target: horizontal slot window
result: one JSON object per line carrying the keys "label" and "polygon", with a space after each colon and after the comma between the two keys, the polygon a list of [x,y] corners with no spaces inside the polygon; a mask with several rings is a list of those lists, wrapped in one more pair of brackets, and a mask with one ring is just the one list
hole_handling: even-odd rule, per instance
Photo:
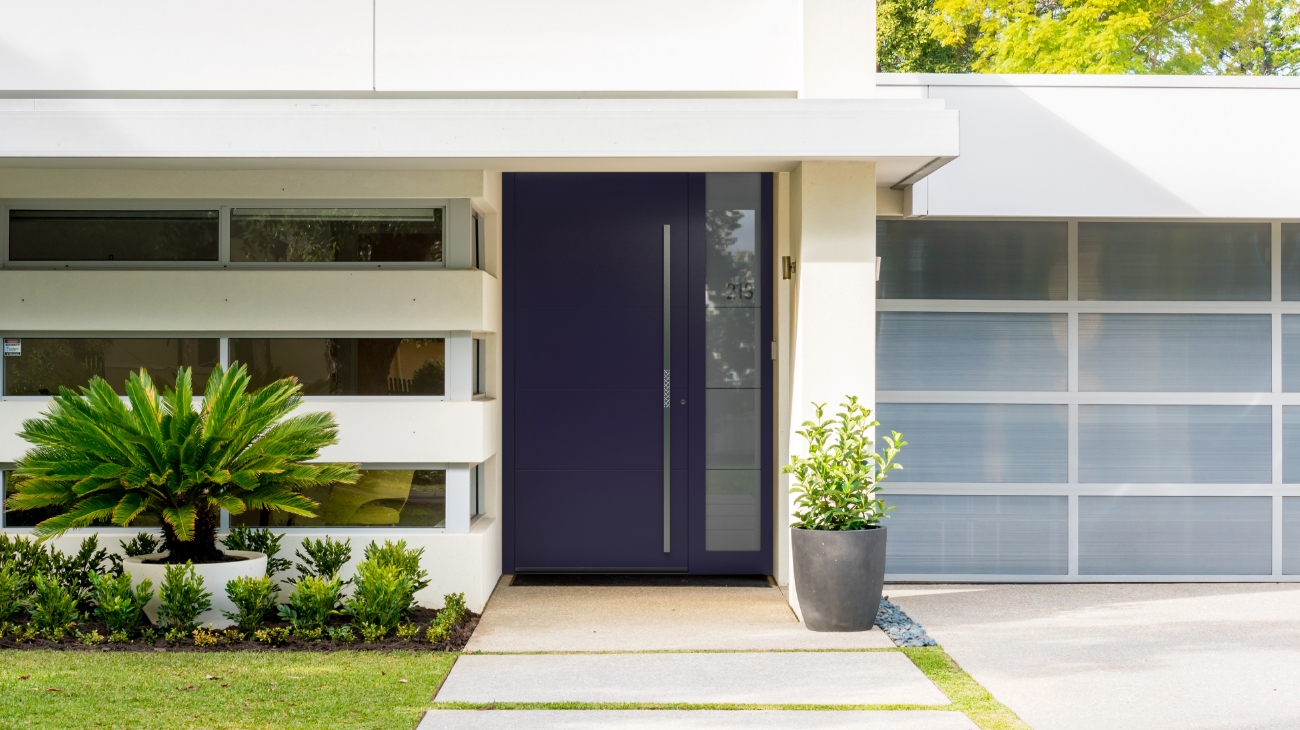
{"label": "horizontal slot window", "polygon": [[890,403],[878,405],[876,417],[883,425],[876,429],[877,437],[898,430],[909,445],[901,451],[898,461],[905,468],[889,472],[889,480],[903,482],[1048,483],[1065,483],[1067,478],[1067,407],[1063,405],[979,404],[909,404]]}
{"label": "horizontal slot window", "polygon": [[896,508],[888,513],[887,572],[893,574],[1063,575],[1067,572],[1068,501],[1062,496],[885,495],[886,502]]}
{"label": "horizontal slot window", "polygon": [[441,396],[445,394],[445,341],[441,338],[230,338],[230,359],[248,366],[252,388],[260,387],[281,378],[294,376],[302,386],[304,395],[404,395]]}
{"label": "horizontal slot window", "polygon": [[1271,233],[1269,223],[1121,223],[1081,222],[1078,227],[1079,296],[1080,300],[1143,301],[1268,301],[1271,297]]}
{"label": "horizontal slot window", "polygon": [[975,221],[903,221],[877,221],[877,253],[882,258],[877,297],[887,299],[1046,300],[1065,300],[1067,292],[1067,224],[1063,222]]}
{"label": "horizontal slot window", "polygon": [[1083,575],[1268,575],[1271,571],[1271,497],[1118,497],[1080,496],[1079,501],[1079,573]]}
{"label": "horizontal slot window", "polygon": [[238,515],[231,515],[231,524],[255,527],[445,527],[446,470],[373,469],[362,470],[360,479],[354,484],[334,484],[303,490],[303,494],[319,504],[316,517],[309,518],[278,511],[250,510]]}
{"label": "horizontal slot window", "polygon": [[[1079,410],[1079,480],[1084,483],[1152,483],[1175,484],[1221,483],[1266,484],[1272,481],[1271,408],[1266,406],[1170,405],[1080,405]],[[1214,461],[1219,455],[1227,459],[1227,468],[1220,468]]]}
{"label": "horizontal slot window", "polygon": [[298,263],[332,263],[443,262],[444,212],[441,208],[421,209],[236,209],[231,212],[230,243],[231,262]]}
{"label": "horizontal slot window", "polygon": [[118,394],[126,395],[125,386],[131,372],[146,369],[155,383],[161,387],[173,386],[180,366],[194,369],[194,390],[201,393],[211,372],[219,363],[219,339],[213,338],[26,338],[4,338],[3,376],[5,396],[45,396],[58,394],[60,387],[76,389],[86,385],[95,376],[103,377]]}
{"label": "horizontal slot window", "polygon": [[1271,388],[1271,315],[1191,314],[1083,314],[1079,316],[1079,390],[1084,391],[1268,392]]}
{"label": "horizontal slot window", "polygon": [[216,262],[219,258],[219,211],[84,211],[12,210],[9,214],[9,260],[15,262]]}
{"label": "horizontal slot window", "polygon": [[882,312],[877,315],[877,388],[881,390],[984,391],[1064,391],[1066,387],[1067,316],[1063,314],[998,313]]}
{"label": "horizontal slot window", "polygon": [[[0,524],[7,528],[30,528],[45,520],[59,515],[65,510],[60,507],[45,507],[28,510],[16,511],[3,511],[4,502],[12,491],[15,475],[14,471],[4,471],[3,476],[3,487],[0,491]],[[139,527],[158,527],[159,523],[156,517],[142,515],[134,521],[132,526]],[[113,526],[108,519],[94,521],[94,526]]]}

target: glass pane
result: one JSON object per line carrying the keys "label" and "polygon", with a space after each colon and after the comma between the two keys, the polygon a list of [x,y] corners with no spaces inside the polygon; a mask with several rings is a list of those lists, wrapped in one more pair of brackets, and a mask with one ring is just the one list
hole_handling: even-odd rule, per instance
{"label": "glass pane", "polygon": [[706,498],[706,551],[758,551],[761,547],[761,472],[757,470],[705,470]]}
{"label": "glass pane", "polygon": [[1062,575],[1068,570],[1068,501],[1066,497],[1041,496],[885,495],[886,502],[895,507],[886,523],[888,530],[886,573],[894,574]]}
{"label": "glass pane", "polygon": [[1271,233],[1269,223],[1097,223],[1083,222],[1078,225],[1079,295],[1081,300],[1230,301],[1268,301],[1271,297]]}
{"label": "glass pane", "polygon": [[439,262],[443,260],[443,208],[425,209],[236,209],[231,212],[231,262]]}
{"label": "glass pane", "polygon": [[1087,391],[1267,392],[1271,390],[1271,315],[1187,314],[1098,314],[1080,313],[1079,318],[1079,390]]}
{"label": "glass pane", "polygon": [[1082,483],[1165,483],[1169,484],[1222,483],[1258,484],[1271,482],[1271,408],[1267,406],[1161,405],[1080,405],[1079,410],[1079,478]]}
{"label": "glass pane", "polygon": [[706,175],[705,341],[705,397],[706,551],[755,551],[760,549],[761,523],[761,460],[762,288],[761,263],[762,177],[758,174],[710,174]]}
{"label": "glass pane", "polygon": [[1283,497],[1283,549],[1282,572],[1286,575],[1295,575],[1300,574],[1300,497]]}
{"label": "glass pane", "polygon": [[1080,496],[1079,501],[1079,573],[1083,575],[1268,575],[1271,571],[1271,497],[1112,497]]}
{"label": "glass pane", "polygon": [[1281,265],[1282,285],[1282,300],[1287,301],[1295,301],[1300,300],[1300,223],[1283,223],[1281,227],[1282,239],[1282,261]]}
{"label": "glass pane", "polygon": [[[901,451],[899,462],[905,468],[890,472],[888,480],[904,482],[1050,483],[1064,483],[1067,479],[1067,405],[971,404],[890,404],[879,404],[876,416],[883,426],[876,428],[877,436],[896,430],[910,444]],[[877,441],[876,450],[883,448],[883,442]]]}
{"label": "glass pane", "polygon": [[1300,406],[1283,406],[1283,482],[1290,484],[1300,483]]}
{"label": "glass pane", "polygon": [[9,243],[9,259],[15,261],[217,261],[219,257],[219,211],[54,211],[14,210],[10,212]]}
{"label": "glass pane", "polygon": [[302,384],[304,395],[444,395],[445,367],[444,340],[440,338],[420,339],[374,338],[230,338],[230,359],[248,365],[252,387],[260,387],[281,378],[294,376]]}
{"label": "glass pane", "polygon": [[[4,512],[2,526],[11,528],[22,527],[33,527],[38,523],[62,513],[63,509],[55,507],[45,507],[36,509],[10,512]],[[4,471],[2,487],[0,491],[0,510],[3,510],[3,503],[11,492],[14,479],[14,471]],[[137,527],[159,527],[159,521],[155,516],[143,515],[134,520],[130,526]],[[94,521],[93,525],[102,526],[112,526],[108,519]]]}
{"label": "glass pane", "polygon": [[882,259],[878,290],[878,298],[890,299],[1048,300],[1064,300],[1067,295],[1067,224],[1063,222],[975,221],[889,221],[877,221],[877,253]]}
{"label": "glass pane", "polygon": [[1300,392],[1300,315],[1289,315],[1283,314],[1282,319],[1282,384],[1284,392]]}
{"label": "glass pane", "polygon": [[879,312],[877,316],[877,389],[882,390],[947,390],[1062,391],[1066,389],[1067,314],[1036,314],[897,312]]}
{"label": "glass pane", "polygon": [[61,386],[75,389],[88,384],[93,376],[101,376],[121,395],[125,395],[125,385],[131,372],[145,368],[159,387],[174,386],[176,373],[181,366],[193,368],[194,391],[201,394],[214,367],[219,364],[219,340],[215,338],[185,338],[173,339],[149,338],[5,338],[4,375],[4,392],[6,396],[47,395],[57,394]]}
{"label": "glass pane", "polygon": [[348,526],[445,527],[446,470],[363,470],[361,478],[356,484],[335,484],[306,490],[302,493],[320,504],[316,517],[308,518],[281,512],[254,510],[231,516],[231,525],[306,527]]}

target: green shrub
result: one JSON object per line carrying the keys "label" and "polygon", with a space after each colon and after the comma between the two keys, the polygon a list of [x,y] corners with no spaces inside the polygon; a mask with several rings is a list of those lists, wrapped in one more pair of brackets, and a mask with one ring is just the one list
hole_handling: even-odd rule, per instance
{"label": "green shrub", "polygon": [[96,630],[91,630],[90,632],[84,633],[80,631],[76,631],[77,640],[84,645],[97,645],[105,643],[106,639]]}
{"label": "green shrub", "polygon": [[301,550],[295,551],[295,555],[301,562],[294,565],[302,577],[330,578],[338,574],[351,557],[350,539],[340,542],[332,539],[327,534],[321,541],[310,538],[303,539]]}
{"label": "green shrub", "polygon": [[23,536],[0,535],[0,565],[10,566],[30,584],[38,575],[52,578],[68,589],[78,604],[88,604],[91,586],[89,572],[121,574],[121,558],[98,546],[98,535],[90,535],[81,542],[78,552],[72,555],[66,555],[53,547],[40,544]]}
{"label": "green shrub", "polygon": [[259,642],[273,646],[279,646],[285,643],[290,637],[290,629],[283,627],[275,627],[273,628],[265,628],[254,632],[254,639]]}
{"label": "green shrub", "polygon": [[434,621],[426,631],[426,640],[432,643],[440,643],[450,638],[451,632],[463,618],[466,610],[465,601],[463,593],[444,595],[444,608],[439,611]]}
{"label": "green shrub", "polygon": [[139,533],[129,541],[120,541],[122,551],[126,556],[131,557],[154,554],[162,551],[162,543],[161,539],[150,533]]}
{"label": "green shrub", "polygon": [[194,645],[200,647],[209,647],[218,645],[220,643],[221,635],[210,629],[197,628],[192,633]]}
{"label": "green shrub", "polygon": [[342,583],[336,575],[327,579],[322,577],[309,576],[301,578],[294,583],[294,592],[290,595],[288,604],[280,605],[278,611],[280,618],[290,623],[296,632],[324,629],[331,618],[339,614],[338,606],[342,589]]}
{"label": "green shrub", "polygon": [[171,633],[178,630],[182,639],[197,627],[197,617],[211,608],[211,592],[204,590],[202,577],[194,570],[192,563],[188,562],[182,565],[168,565],[159,593],[160,603],[157,616],[159,625],[168,630],[168,640],[172,642]]}
{"label": "green shrub", "polygon": [[267,614],[274,610],[276,601],[276,591],[270,578],[266,576],[256,578],[244,576],[230,581],[226,584],[226,594],[236,607],[237,613],[221,612],[228,618],[236,622],[242,632],[253,632],[262,627]]}
{"label": "green shrub", "polygon": [[124,632],[129,634],[142,622],[144,607],[153,597],[152,582],[148,579],[143,580],[137,588],[132,589],[130,573],[117,576],[103,575],[91,572],[90,576],[92,584],[92,600],[94,604],[94,614],[102,620],[111,633]]}
{"label": "green shrub", "polygon": [[146,626],[139,631],[141,641],[146,644],[151,645],[156,644],[158,637],[158,630],[150,626]]}
{"label": "green shrub", "polygon": [[190,631],[178,627],[165,630],[164,639],[169,643],[176,644],[186,641],[191,635]]}
{"label": "green shrub", "polygon": [[427,572],[422,569],[420,563],[425,549],[407,549],[406,540],[399,540],[396,544],[386,540],[381,547],[372,541],[365,549],[364,554],[365,561],[385,566],[395,567],[404,575],[410,578],[412,585],[412,597],[407,608],[408,612],[417,607],[414,601],[414,594],[430,585]]}
{"label": "green shrub", "polygon": [[292,567],[292,561],[276,557],[280,551],[283,535],[274,533],[267,529],[255,529],[242,526],[235,526],[222,540],[226,549],[230,550],[260,552],[267,554],[266,576],[271,577]]}
{"label": "green shrub", "polygon": [[324,634],[324,630],[319,628],[314,629],[300,628],[293,628],[293,634],[304,641],[317,641],[321,639]]}
{"label": "green shrub", "polygon": [[420,632],[420,628],[417,624],[411,623],[404,623],[398,625],[395,632],[396,638],[405,641],[410,641],[416,638]]}
{"label": "green shrub", "polygon": [[52,640],[56,641],[60,640],[71,624],[78,620],[77,601],[68,588],[54,578],[39,575],[31,582],[32,589],[27,605],[31,620],[31,627]]}
{"label": "green shrub", "polygon": [[326,630],[330,639],[339,643],[348,644],[354,643],[356,639],[352,627],[348,625],[331,627]]}
{"label": "green shrub", "polygon": [[115,632],[111,632],[107,640],[109,643],[120,644],[130,643],[130,635],[125,631],[117,631]]}
{"label": "green shrub", "polygon": [[393,630],[404,619],[412,602],[413,579],[397,567],[366,560],[359,565],[354,582],[354,592],[345,604],[344,609],[367,641],[373,641],[376,635],[381,638]]}
{"label": "green shrub", "polygon": [[21,610],[23,597],[27,594],[28,578],[20,572],[15,564],[8,563],[0,566],[0,622],[7,621]]}

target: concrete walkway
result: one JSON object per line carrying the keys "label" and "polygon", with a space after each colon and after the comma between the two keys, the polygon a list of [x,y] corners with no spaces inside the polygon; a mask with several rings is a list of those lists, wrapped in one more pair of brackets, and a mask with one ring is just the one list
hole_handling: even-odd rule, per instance
{"label": "concrete walkway", "polygon": [[494,711],[462,710],[435,710],[427,713],[417,730],[498,730],[522,728],[536,728],[542,730],[592,730],[615,727],[625,730],[893,730],[978,730],[964,714],[953,712],[921,711],[897,712],[871,711],[763,711],[653,710],[643,711],[613,710],[600,711],[530,710]]}
{"label": "concrete walkway", "polygon": [[887,586],[886,593],[935,638],[960,665],[1036,730],[1164,730],[1278,730],[1300,728],[1300,584],[1101,584],[1095,585]]}
{"label": "concrete walkway", "polygon": [[466,650],[476,652],[521,652],[834,649],[893,648],[892,642],[878,629],[857,633],[821,633],[809,631],[799,622],[778,588],[656,587],[511,587],[507,575],[496,589]]}

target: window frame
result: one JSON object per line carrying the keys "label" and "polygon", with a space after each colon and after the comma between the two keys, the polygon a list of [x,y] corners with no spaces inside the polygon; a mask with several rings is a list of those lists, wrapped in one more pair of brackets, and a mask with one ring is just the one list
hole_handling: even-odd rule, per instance
{"label": "window frame", "polygon": [[[471,201],[466,198],[405,198],[361,199],[357,198],[277,199],[254,198],[138,199],[112,198],[94,199],[40,198],[23,199],[0,199],[0,268],[31,270],[236,270],[241,269],[266,270],[426,270],[471,268],[476,255],[474,233],[477,227]],[[439,262],[231,262],[230,256],[231,210],[239,208],[272,209],[321,209],[389,208],[394,209],[443,208],[443,260]],[[218,211],[218,260],[209,261],[12,261],[9,256],[9,214],[11,210],[86,211]]]}

